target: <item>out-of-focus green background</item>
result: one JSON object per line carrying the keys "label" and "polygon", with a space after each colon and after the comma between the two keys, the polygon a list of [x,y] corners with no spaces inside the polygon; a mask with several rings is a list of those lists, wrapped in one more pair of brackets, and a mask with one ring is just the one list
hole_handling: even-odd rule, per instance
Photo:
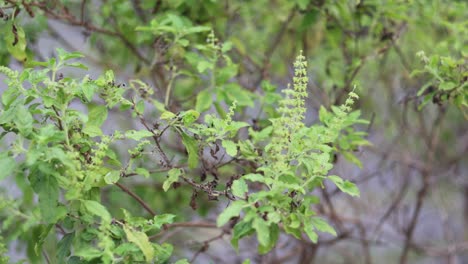
{"label": "out-of-focus green background", "polygon": [[[17,17],[25,31],[28,58],[49,58],[57,47],[85,53],[84,63],[91,66],[88,74],[93,77],[110,68],[122,83],[137,78],[149,83],[157,96],[164,97],[170,66],[188,67],[190,49],[173,41],[179,32],[167,33],[158,38],[135,28],[148,26],[154,21],[174,27],[179,23],[212,27],[219,42],[232,45],[229,55],[238,68],[238,74],[231,80],[238,85],[231,90],[242,89],[263,96],[263,87],[270,85],[279,91],[291,83],[292,63],[299,50],[303,50],[309,64],[309,79],[306,124],[317,122],[319,108],[343,103],[355,84],[360,97],[357,107],[371,125],[361,128],[369,133],[368,139],[373,145],[351,151],[361,160],[362,167],[354,165],[340,155],[332,172],[356,183],[362,193],[360,198],[348,197],[328,186],[316,193],[322,202],[317,209],[327,216],[340,235],[336,238],[324,236],[317,245],[307,245],[285,236],[274,251],[265,256],[256,255],[254,238],[241,241],[239,255],[232,249],[227,239],[214,243],[197,259],[197,263],[238,263],[249,256],[255,263],[317,263],[399,263],[403,251],[408,247],[410,263],[468,263],[468,109],[459,100],[467,100],[468,6],[465,1],[419,0],[360,0],[352,1],[334,0],[268,0],[246,1],[184,0],[171,1],[126,0],[84,1],[66,1],[48,2],[50,13],[36,9],[34,18],[24,9]],[[124,181],[157,211],[181,215],[179,221],[215,220],[221,205],[201,197],[196,211],[189,206],[191,193],[188,187],[165,193],[161,188],[164,171],[147,179],[129,178]],[[161,239],[180,247],[176,254],[191,256],[199,247],[198,242],[215,235],[218,231],[211,229],[181,229],[169,233]],[[204,79],[180,78],[174,81],[172,111],[176,112],[194,107],[196,94],[203,88]],[[142,213],[136,203],[118,188],[106,188],[102,197],[114,214],[123,206],[136,214]],[[136,122],[131,118],[111,113],[106,131],[136,127]],[[261,106],[257,101],[236,117],[249,122],[267,122],[257,115]],[[20,68],[24,65],[11,57],[11,51],[0,41],[0,64]],[[20,241],[9,248],[12,260],[18,259],[23,253]],[[8,181],[1,183],[8,195],[22,196]],[[197,34],[192,41],[204,42],[208,34]],[[452,94],[450,87],[456,80],[461,88]],[[115,147],[124,155],[127,145],[119,145]],[[177,145],[166,137],[164,144],[169,147]],[[17,1],[6,1],[4,7],[11,5]],[[7,137],[1,148],[9,147]],[[158,168],[148,160],[148,168]],[[450,67],[452,61],[459,61],[457,66]],[[82,18],[88,23],[74,23]],[[7,27],[6,23],[0,22],[0,27]],[[70,74],[84,74],[79,71]]]}

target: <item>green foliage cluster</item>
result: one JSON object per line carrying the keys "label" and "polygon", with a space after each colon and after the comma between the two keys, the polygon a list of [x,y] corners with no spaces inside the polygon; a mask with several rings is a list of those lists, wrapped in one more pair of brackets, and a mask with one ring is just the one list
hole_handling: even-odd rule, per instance
{"label": "green foliage cluster", "polygon": [[468,71],[465,59],[462,58],[457,60],[451,57],[447,57],[436,55],[434,55],[428,58],[423,51],[417,53],[425,67],[421,70],[417,70],[413,72],[414,75],[421,74],[427,74],[431,76],[430,80],[419,90],[417,94],[418,96],[425,95],[420,107],[422,107],[431,101],[438,104],[441,104],[446,101],[450,101],[464,112],[465,117],[468,118],[468,113],[465,112],[468,105]]}
{"label": "green foliage cluster", "polygon": [[[0,71],[7,76],[8,89],[2,94],[2,110],[0,123],[4,131],[2,137],[10,133],[15,135],[8,151],[2,152],[1,164],[3,164],[0,179],[14,175],[23,193],[21,204],[15,203],[5,205],[7,218],[2,222],[2,229],[7,230],[16,227],[7,235],[11,239],[20,238],[30,242],[28,254],[32,260],[40,261],[41,251],[47,237],[56,237],[55,225],[60,224],[63,231],[60,241],[50,242],[51,253],[55,253],[56,261],[74,263],[81,259],[108,263],[123,260],[127,262],[150,261],[154,259],[163,262],[170,257],[172,249],[171,245],[150,243],[146,233],[157,232],[165,224],[173,222],[173,216],[162,214],[150,219],[132,216],[122,207],[123,219],[114,219],[104,205],[100,203],[100,188],[117,182],[123,174],[122,165],[110,145],[117,140],[131,139],[138,142],[138,149],[145,143],[144,138],[154,135],[146,130],[128,130],[124,132],[116,131],[110,135],[103,134],[101,128],[107,117],[108,109],[118,105],[123,109],[131,107],[132,103],[121,96],[125,91],[114,84],[114,77],[110,71],[94,81],[87,77],[80,79],[56,76],[65,67],[73,67],[84,68],[82,64],[69,61],[82,56],[77,53],[66,53],[59,49],[57,58],[39,64],[46,68],[36,70],[31,68],[18,72],[1,66]],[[75,100],[79,100],[88,107],[88,114],[69,106]],[[96,105],[91,103],[91,99],[98,94],[107,105]],[[148,176],[148,172],[140,168],[138,173]],[[136,160],[135,150],[131,149],[132,158]],[[34,200],[36,194],[38,198],[38,207]]]}
{"label": "green foliage cluster", "polygon": [[[29,212],[23,213],[21,209],[12,205],[5,208],[11,212],[2,225],[5,230],[18,223],[18,214],[23,215],[20,220],[22,228],[9,235],[10,239],[19,237],[32,242],[30,258],[39,253],[47,237],[56,237],[53,227],[58,224],[66,231],[55,246],[57,261],[93,260],[108,263],[122,260],[126,262],[149,261],[165,262],[171,255],[172,245],[151,243],[148,236],[161,230],[163,225],[172,223],[174,215],[157,215],[150,219],[133,216],[122,207],[123,219],[114,218],[101,202],[100,193],[102,187],[117,183],[125,174],[134,173],[148,177],[150,173],[143,167],[132,166],[144,155],[144,150],[150,143],[146,138],[159,137],[163,131],[157,129],[116,131],[107,136],[100,128],[106,121],[109,109],[131,110],[135,117],[142,116],[145,110],[144,98],[127,100],[123,95],[135,87],[124,88],[116,84],[111,70],[95,80],[85,77],[81,79],[57,76],[64,67],[86,68],[80,63],[71,61],[82,56],[77,53],[67,53],[59,49],[58,57],[39,63],[44,69],[29,68],[19,73],[2,66],[0,70],[7,78],[8,89],[3,93],[0,123],[4,131],[2,135],[11,133],[15,135],[9,151],[3,152],[1,178],[12,175],[23,182],[21,186],[24,196],[21,207],[32,207]],[[248,173],[230,183],[225,193],[233,201],[218,218],[218,226],[222,226],[243,210],[246,215],[234,226],[233,243],[237,248],[238,239],[257,231],[261,252],[266,253],[275,245],[279,234],[279,223],[283,224],[285,230],[300,239],[302,230],[316,243],[317,236],[313,229],[337,234],[323,219],[315,217],[309,206],[319,201],[309,192],[322,185],[324,178],[333,181],[340,189],[353,195],[360,194],[355,186],[337,176],[326,176],[332,165],[330,158],[336,149],[331,146],[338,140],[341,130],[357,122],[358,113],[348,116],[353,100],[329,113],[322,109],[321,117],[325,125],[308,127],[302,123],[307,82],[305,59],[301,54],[295,63],[294,89],[284,89],[285,97],[279,101],[281,117],[271,119],[271,125],[259,131],[249,130],[253,140],[233,141],[238,130],[250,124],[233,120],[237,100],[223,119],[207,114],[204,123],[198,124],[199,112],[190,110],[175,114],[166,110],[160,114],[160,119],[178,134],[186,148],[188,169],[173,168],[168,171],[168,177],[161,188],[166,191],[181,179],[189,182],[190,169],[198,168],[201,149],[214,147],[219,140],[227,154],[237,159],[249,159],[264,162],[255,172]],[[124,166],[111,146],[115,142],[128,139],[137,141],[137,147],[128,150],[131,159]],[[88,108],[88,114],[73,108],[72,102],[78,100]],[[265,188],[257,186],[258,191],[250,193],[246,181],[261,183]],[[91,100],[97,95],[106,105],[95,105]],[[154,101],[155,108],[164,109],[162,102]],[[34,194],[38,195],[38,208],[34,204]],[[201,105],[204,98],[197,97],[197,106]],[[23,233],[26,228],[37,231]],[[265,150],[259,154],[262,145]]]}
{"label": "green foliage cluster", "polygon": [[[304,99],[307,95],[306,89],[308,81],[305,57],[300,53],[294,64],[295,72],[293,88],[283,90],[285,97],[279,101],[279,111],[281,117],[270,119],[271,125],[264,128],[260,131],[250,130],[252,141],[248,140],[239,143],[241,157],[260,160],[264,163],[254,171],[243,176],[233,182],[231,188],[232,194],[240,199],[231,203],[218,218],[217,224],[221,227],[243,210],[244,216],[235,224],[231,241],[237,249],[239,239],[254,232],[258,233],[259,253],[266,253],[274,247],[279,237],[280,224],[286,232],[301,240],[304,231],[312,242],[317,242],[318,237],[315,230],[336,235],[335,230],[324,220],[315,216],[315,212],[311,210],[310,205],[319,202],[318,197],[311,195],[311,191],[317,188],[323,187],[323,181],[327,179],[333,182],[342,191],[354,196],[359,196],[359,191],[353,183],[344,180],[338,176],[326,176],[332,167],[332,156],[337,150],[334,143],[337,142],[343,129],[354,124],[367,122],[358,119],[359,113],[348,115],[357,96],[353,91],[345,104],[339,107],[333,108],[333,112],[329,113],[322,107],[321,112],[321,121],[325,124],[306,127],[303,122],[305,112]],[[256,183],[266,187],[253,192],[249,191],[247,182]],[[258,150],[262,149],[261,153],[248,151],[251,146]],[[358,145],[368,143],[363,139]]]}

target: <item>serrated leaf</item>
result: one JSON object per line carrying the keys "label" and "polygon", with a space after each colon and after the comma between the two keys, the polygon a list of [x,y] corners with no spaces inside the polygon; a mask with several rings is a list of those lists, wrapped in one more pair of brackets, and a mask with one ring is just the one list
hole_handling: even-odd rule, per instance
{"label": "serrated leaf", "polygon": [[222,145],[225,149],[227,154],[231,156],[231,157],[235,157],[237,154],[237,144],[229,140],[223,140],[222,143]]}
{"label": "serrated leaf", "polygon": [[114,171],[116,170],[109,172],[105,175],[104,179],[107,184],[113,184],[119,181],[120,177],[120,171]]}
{"label": "serrated leaf", "polygon": [[146,178],[148,178],[150,176],[150,172],[147,169],[143,168],[137,168],[135,169],[135,173],[137,173],[139,175],[141,175],[145,177]]}
{"label": "serrated leaf", "polygon": [[241,178],[234,181],[231,188],[232,192],[232,194],[238,197],[243,198],[245,197],[246,193],[248,193],[248,187],[245,181]]}
{"label": "serrated leaf", "polygon": [[13,121],[16,125],[21,134],[25,135],[23,136],[27,136],[32,132],[33,122],[34,120],[31,114],[25,107],[21,106],[20,106],[16,108],[16,117]]}
{"label": "serrated leaf", "polygon": [[198,93],[196,100],[196,106],[195,108],[197,112],[201,113],[209,109],[213,103],[213,99],[210,90],[206,89]]}
{"label": "serrated leaf", "polygon": [[[81,257],[85,260],[89,260],[97,258],[103,255],[103,251],[94,247],[87,245],[83,246],[83,247],[76,249],[74,254],[77,256]],[[66,263],[76,263],[83,264],[83,260],[79,258],[77,260],[73,257],[71,258],[73,261],[78,261],[76,262],[70,262],[70,260]]]}
{"label": "serrated leaf", "polygon": [[154,252],[155,254],[153,247],[146,234],[142,232],[134,230],[133,228],[129,227],[125,224],[123,227],[125,233],[127,237],[127,240],[137,245],[140,249],[144,255],[147,262],[148,262],[152,261],[154,257]]}
{"label": "serrated leaf", "polygon": [[160,117],[160,119],[164,120],[168,120],[173,118],[177,116],[173,113],[169,111],[166,111],[162,113]]}
{"label": "serrated leaf", "polygon": [[189,125],[196,121],[199,118],[200,114],[200,113],[194,110],[190,110],[181,114],[182,119],[184,123],[184,125],[188,126]]}
{"label": "serrated leaf", "polygon": [[262,184],[265,180],[264,176],[260,174],[255,174],[252,173],[242,176],[243,179],[248,180],[252,182],[262,182]]}
{"label": "serrated leaf", "polygon": [[199,158],[198,157],[198,147],[197,140],[183,132],[181,132],[182,140],[183,143],[188,153],[188,162],[189,168],[196,168],[198,165]]}
{"label": "serrated leaf", "polygon": [[64,61],[77,58],[81,58],[85,56],[84,55],[78,52],[67,52],[61,48],[57,48],[56,50],[59,58],[59,60]]}
{"label": "serrated leaf", "polygon": [[257,236],[258,241],[261,245],[266,246],[270,243],[270,235],[269,228],[266,222],[261,218],[255,218],[253,222],[252,227],[256,230]]}
{"label": "serrated leaf", "polygon": [[125,132],[125,137],[138,141],[139,141],[143,138],[148,137],[152,137],[153,135],[153,133],[147,130],[137,130],[139,131],[133,130],[129,130]]}
{"label": "serrated leaf", "polygon": [[74,233],[69,233],[65,234],[59,242],[58,241],[56,256],[59,263],[65,263],[65,259],[70,255],[74,237],[75,233],[73,232]]}
{"label": "serrated leaf", "polygon": [[81,200],[83,206],[86,211],[94,215],[101,217],[102,220],[106,222],[111,222],[111,216],[107,209],[100,203],[96,201],[92,200]]}
{"label": "serrated leaf", "polygon": [[135,110],[138,112],[136,113],[143,114],[145,109],[145,104],[144,100],[139,100],[141,101],[138,101],[137,105],[136,103]]}
{"label": "serrated leaf", "polygon": [[168,224],[173,223],[173,221],[176,216],[171,214],[161,214],[163,215],[158,215],[153,218],[153,224],[156,228],[160,229],[164,224]]}
{"label": "serrated leaf", "polygon": [[451,90],[456,87],[456,84],[452,82],[442,82],[439,87],[439,89],[444,90],[442,91],[447,91]]}
{"label": "serrated leaf", "polygon": [[84,129],[83,128],[83,132],[91,137],[93,137],[102,136],[103,134],[102,130],[99,127],[91,125],[86,125]]}
{"label": "serrated leaf", "polygon": [[57,180],[55,176],[50,173],[54,170],[47,166],[39,166],[40,169],[34,172],[30,178],[31,186],[36,193],[38,194],[39,198],[39,206],[41,213],[43,219],[48,223],[55,223],[59,216],[58,213],[62,214],[62,212],[58,212],[63,210],[58,206],[59,188]]}
{"label": "serrated leaf", "polygon": [[232,133],[232,134],[237,133],[239,129],[245,127],[250,126],[249,124],[245,122],[233,121],[230,124],[226,129]]}
{"label": "serrated leaf", "polygon": [[238,243],[239,239],[254,233],[256,231],[252,228],[252,224],[251,222],[247,222],[241,221],[236,224],[233,229],[232,232],[231,244],[237,252],[238,250]]}
{"label": "serrated leaf", "polygon": [[277,242],[279,238],[280,231],[278,225],[274,224],[271,224],[268,229],[269,235],[269,240],[268,244],[264,245],[263,244],[259,244],[258,250],[260,254],[264,254],[268,253],[271,249],[273,249]]}
{"label": "serrated leaf", "polygon": [[163,189],[166,193],[172,185],[173,183],[177,182],[179,178],[182,174],[184,172],[180,169],[178,168],[174,168],[168,171],[168,178],[164,181],[163,185]]}
{"label": "serrated leaf", "polygon": [[217,226],[220,227],[227,223],[232,217],[240,216],[239,215],[242,209],[245,204],[245,202],[241,200],[238,200],[233,202],[218,216],[217,221]]}
{"label": "serrated leaf", "polygon": [[4,38],[6,43],[7,49],[13,57],[20,61],[24,61],[27,57],[27,55],[25,51],[26,49],[26,42],[25,33],[22,27],[18,25],[14,25],[14,24],[10,22],[4,35]]}
{"label": "serrated leaf", "polygon": [[78,62],[73,62],[75,63],[67,63],[63,65],[66,66],[75,68],[79,68],[84,70],[88,70],[88,67],[87,66],[83,64]]}
{"label": "serrated leaf", "polygon": [[304,223],[304,231],[309,238],[313,243],[317,243],[318,239],[318,235],[317,234],[314,230],[314,228],[310,220],[309,220]]}
{"label": "serrated leaf", "polygon": [[92,100],[96,87],[93,83],[89,82],[86,82],[81,85],[82,90],[83,94],[89,103]]}
{"label": "serrated leaf", "polygon": [[88,120],[87,125],[92,126],[100,127],[104,122],[107,118],[108,112],[106,106],[102,105],[89,105],[88,107],[89,111],[88,116]]}
{"label": "serrated leaf", "polygon": [[319,231],[328,233],[333,235],[336,236],[337,234],[333,227],[329,225],[326,221],[320,218],[315,217],[310,219],[310,223]]}
{"label": "serrated leaf", "polygon": [[345,181],[338,176],[332,175],[333,176],[328,176],[328,179],[334,182],[337,187],[342,191],[352,196],[356,196],[358,197],[360,196],[360,192],[356,185],[353,183],[349,181]]}

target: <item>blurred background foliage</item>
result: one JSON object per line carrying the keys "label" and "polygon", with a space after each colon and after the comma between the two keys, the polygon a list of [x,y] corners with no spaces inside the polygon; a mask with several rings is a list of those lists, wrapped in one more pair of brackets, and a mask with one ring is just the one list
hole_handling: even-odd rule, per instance
{"label": "blurred background foliage", "polygon": [[[56,46],[85,54],[84,63],[91,66],[91,78],[110,68],[120,83],[127,83],[137,78],[149,84],[155,96],[174,113],[190,109],[210,110],[222,116],[227,114],[221,110],[236,100],[238,104],[235,118],[262,128],[268,121],[264,118],[275,116],[276,109],[266,106],[263,102],[278,102],[278,92],[291,82],[292,63],[299,50],[303,50],[309,65],[309,78],[306,123],[311,124],[318,120],[320,106],[330,107],[344,102],[355,83],[361,98],[356,106],[371,124],[360,129],[368,131],[372,146],[354,149],[343,143],[333,172],[355,182],[361,191],[361,199],[350,199],[329,186],[315,194],[323,201],[316,209],[329,219],[338,232],[338,237],[322,239],[315,245],[283,236],[277,249],[262,257],[250,249],[254,241],[241,242],[240,256],[236,255],[227,242],[220,242],[206,250],[197,261],[204,264],[208,261],[236,263],[247,256],[257,263],[348,263],[463,263],[468,261],[468,140],[467,111],[468,7],[466,1],[420,0],[295,0],[220,1],[210,0],[103,0],[18,1],[6,0],[1,5],[0,30],[4,39],[0,42],[0,64],[26,68],[32,60],[46,60]],[[150,178],[132,177],[124,180],[127,186],[137,193],[158,212],[178,214],[180,221],[215,220],[220,205],[201,195],[194,203],[190,189],[184,186],[169,192],[162,192],[161,187],[167,171],[158,171],[159,163],[149,159],[141,164],[151,172]],[[199,242],[214,235],[211,230],[177,230],[163,238],[181,246],[178,255],[189,256],[200,249]],[[117,187],[108,187],[102,195],[112,214],[120,215],[120,207],[128,208],[135,215],[145,214],[134,200]],[[134,119],[110,115],[107,130],[138,127]],[[162,142],[169,153],[184,156],[185,147],[170,134]],[[227,166],[217,171],[219,177],[230,175],[236,168]],[[125,157],[128,145],[115,145],[117,154]],[[362,169],[344,160],[356,161],[361,159]],[[149,119],[161,113],[156,112],[146,114]],[[32,207],[31,198],[28,203],[19,206]]]}

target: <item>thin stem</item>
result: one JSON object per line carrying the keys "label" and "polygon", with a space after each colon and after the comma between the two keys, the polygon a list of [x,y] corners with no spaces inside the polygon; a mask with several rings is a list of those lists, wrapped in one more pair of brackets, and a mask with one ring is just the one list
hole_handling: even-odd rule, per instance
{"label": "thin stem", "polygon": [[143,199],[141,199],[138,195],[134,193],[123,185],[117,182],[116,181],[115,185],[128,194],[133,198],[149,213],[153,216],[157,215],[156,214],[146,203]]}

